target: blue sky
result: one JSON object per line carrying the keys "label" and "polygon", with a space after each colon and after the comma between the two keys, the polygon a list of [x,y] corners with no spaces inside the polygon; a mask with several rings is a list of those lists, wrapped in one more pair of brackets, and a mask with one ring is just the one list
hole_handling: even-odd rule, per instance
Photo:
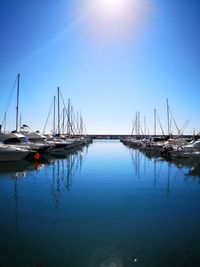
{"label": "blue sky", "polygon": [[[166,98],[168,97],[172,112],[180,129],[187,119],[191,119],[185,133],[192,133],[194,128],[200,132],[200,109],[199,105],[200,93],[200,2],[196,0],[143,0],[143,7],[139,10],[142,22],[130,19],[130,25],[126,24],[122,27],[117,22],[110,25],[104,25],[100,30],[94,17],[93,11],[89,11],[88,4],[89,0],[0,0],[0,89],[1,93],[0,102],[0,120],[2,118],[9,95],[15,81],[17,73],[21,73],[22,78],[20,100],[20,112],[22,116],[22,123],[27,124],[34,130],[43,129],[52,100],[59,85],[66,102],[69,97],[75,110],[82,112],[85,124],[89,133],[131,133],[131,122],[134,118],[135,110],[141,111],[141,121],[145,115],[149,131],[153,132],[153,109],[157,108],[164,130],[167,126],[166,113]],[[7,114],[7,130],[15,129],[15,95],[14,95]],[[136,16],[135,11],[131,11],[132,17]],[[52,127],[51,117],[48,128]],[[120,24],[124,23],[122,18]]]}

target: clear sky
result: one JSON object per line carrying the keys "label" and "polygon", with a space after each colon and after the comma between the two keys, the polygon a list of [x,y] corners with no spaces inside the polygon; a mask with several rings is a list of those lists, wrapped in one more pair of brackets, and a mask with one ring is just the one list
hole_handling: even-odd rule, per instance
{"label": "clear sky", "polygon": [[[17,73],[21,73],[20,113],[22,114],[22,123],[27,124],[34,130],[43,129],[56,88],[60,86],[62,94],[66,101],[70,98],[75,111],[81,111],[89,133],[131,133],[131,123],[137,109],[141,114],[141,122],[146,115],[148,129],[153,132],[153,111],[155,107],[165,130],[167,128],[166,109],[166,98],[168,97],[171,110],[180,129],[187,119],[191,119],[185,133],[192,133],[194,128],[200,132],[200,1],[194,0],[100,0],[73,0],[0,0],[0,119],[2,119]],[[16,93],[15,91],[7,113],[7,129],[15,129],[15,109]],[[47,128],[52,128],[52,117]]]}

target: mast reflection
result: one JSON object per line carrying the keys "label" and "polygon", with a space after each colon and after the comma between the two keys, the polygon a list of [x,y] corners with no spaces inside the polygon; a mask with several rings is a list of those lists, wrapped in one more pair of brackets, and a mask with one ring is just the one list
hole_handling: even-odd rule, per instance
{"label": "mast reflection", "polygon": [[83,161],[83,152],[82,150],[81,151],[77,151],[77,152],[72,154],[68,154],[66,158],[61,160],[62,159],[57,159],[52,162],[52,194],[55,204],[56,209],[59,206],[62,195],[65,191],[70,192],[72,185],[73,178],[76,174],[80,175],[82,167]]}
{"label": "mast reflection", "polygon": [[[164,159],[161,157],[154,154],[144,152],[133,148],[129,148],[131,159],[134,169],[134,176],[140,179],[144,178],[153,177],[153,185],[156,186],[159,184],[165,184],[167,201],[169,201],[173,185],[178,176],[182,177],[183,175],[187,180],[189,176],[192,177],[194,181],[198,181],[200,184],[200,162],[196,160],[192,161],[188,159]],[[165,178],[165,182],[164,179],[162,179]]]}
{"label": "mast reflection", "polygon": [[46,176],[50,180],[51,192],[52,197],[55,208],[59,207],[62,195],[67,192],[70,192],[72,186],[72,182],[75,175],[80,175],[83,163],[85,150],[80,150],[73,153],[67,155],[63,158],[49,158],[42,161],[36,163],[23,160],[19,162],[8,162],[0,163],[0,181],[13,184],[11,193],[13,201],[13,207],[14,207],[12,211],[14,216],[15,224],[15,231],[19,233],[20,220],[19,203],[23,204],[22,195],[20,198],[20,194],[19,185],[23,187],[23,183],[19,183],[19,180],[24,179],[28,179],[34,177],[33,173],[43,171],[45,178]]}
{"label": "mast reflection", "polygon": [[15,206],[14,210],[15,216],[15,222],[16,232],[18,232],[19,228],[19,219],[18,208],[18,204],[19,198],[18,191],[17,178],[15,178],[14,181],[14,192]]}

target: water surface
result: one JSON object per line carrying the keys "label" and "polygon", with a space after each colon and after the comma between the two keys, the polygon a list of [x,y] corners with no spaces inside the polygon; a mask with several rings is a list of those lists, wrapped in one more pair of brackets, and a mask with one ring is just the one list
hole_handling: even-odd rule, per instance
{"label": "water surface", "polygon": [[[17,164],[0,164],[0,266],[7,267],[65,266],[70,267],[123,267],[136,266],[147,267],[200,267],[200,236],[199,232],[200,218],[200,177],[194,174],[193,163],[187,162],[168,162],[161,159],[148,157],[139,152],[124,146],[118,141],[95,141],[92,145],[67,156],[63,159],[48,159],[41,164],[35,164],[24,161]],[[196,169],[200,168],[197,163]]]}

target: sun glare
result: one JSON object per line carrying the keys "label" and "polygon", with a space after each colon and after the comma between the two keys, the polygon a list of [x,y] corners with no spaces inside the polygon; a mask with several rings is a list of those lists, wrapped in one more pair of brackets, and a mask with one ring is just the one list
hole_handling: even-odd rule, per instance
{"label": "sun glare", "polygon": [[97,0],[97,4],[102,8],[111,10],[121,8],[126,1],[127,0]]}
{"label": "sun glare", "polygon": [[100,15],[102,19],[106,17],[112,19],[110,18],[118,17],[118,18],[122,15],[126,13],[130,7],[130,5],[136,0],[97,0],[93,2],[94,7],[94,11],[95,11]]}
{"label": "sun glare", "polygon": [[140,33],[144,23],[147,19],[149,14],[150,7],[149,2],[151,1],[143,0],[89,0],[82,2],[81,12],[88,14],[88,24],[89,28],[95,36],[109,36],[109,38],[115,37],[120,38],[125,35],[129,36],[133,33],[134,34]]}

